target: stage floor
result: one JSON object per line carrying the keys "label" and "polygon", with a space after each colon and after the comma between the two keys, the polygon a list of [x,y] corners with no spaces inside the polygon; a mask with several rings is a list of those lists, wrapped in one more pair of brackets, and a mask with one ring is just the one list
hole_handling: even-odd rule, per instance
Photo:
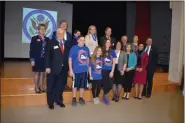
{"label": "stage floor", "polygon": [[23,79],[28,78],[32,78],[33,76],[32,68],[30,62],[28,61],[7,61],[3,63],[2,64],[0,68],[1,76],[3,78],[21,78]]}
{"label": "stage floor", "polygon": [[[33,74],[31,66],[29,62],[30,61],[7,61],[2,64],[0,68],[1,76],[1,93],[2,105],[6,106],[10,106],[10,105],[14,106],[18,106],[23,105],[23,106],[38,105],[42,105],[46,104],[46,102],[45,93],[39,94],[35,94],[34,87],[33,78]],[[176,91],[177,85],[177,83],[169,82],[168,79],[168,73],[160,72],[160,69],[158,68],[154,76],[153,83],[153,94],[159,93],[163,92]],[[66,89],[64,93],[64,102],[68,103],[71,102],[71,101],[72,96],[71,89]],[[84,94],[84,99],[85,97],[86,101],[90,101],[92,100],[92,96],[91,91],[87,89]],[[71,87],[72,83],[72,79],[68,76],[68,86]],[[112,92],[110,92],[109,97],[111,100],[112,96]],[[132,89],[132,91],[131,95],[135,94],[134,93],[134,89]],[[102,96],[102,92],[101,91],[100,97]],[[39,100],[36,103],[35,100]],[[20,103],[24,101],[24,104]]]}

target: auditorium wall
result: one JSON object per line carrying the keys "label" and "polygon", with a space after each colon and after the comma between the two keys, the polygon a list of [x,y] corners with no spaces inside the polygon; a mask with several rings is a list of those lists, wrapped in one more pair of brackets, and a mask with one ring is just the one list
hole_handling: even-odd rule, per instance
{"label": "auditorium wall", "polygon": [[170,8],[169,2],[164,2],[160,1],[156,2],[157,1],[150,3],[151,11],[151,36],[153,39],[153,45],[157,46],[159,54],[158,64],[163,65],[169,65],[170,48],[171,36],[171,28],[172,12]]}

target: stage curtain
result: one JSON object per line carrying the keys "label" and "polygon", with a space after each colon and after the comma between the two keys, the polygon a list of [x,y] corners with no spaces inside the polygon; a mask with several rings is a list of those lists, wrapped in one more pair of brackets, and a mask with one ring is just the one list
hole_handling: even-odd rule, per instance
{"label": "stage curtain", "polygon": [[139,41],[143,43],[145,43],[146,39],[146,38],[150,36],[150,3],[146,1],[141,1],[143,2],[138,1],[140,2],[136,2],[136,18],[135,22],[136,20],[135,25],[135,34],[139,36]]}

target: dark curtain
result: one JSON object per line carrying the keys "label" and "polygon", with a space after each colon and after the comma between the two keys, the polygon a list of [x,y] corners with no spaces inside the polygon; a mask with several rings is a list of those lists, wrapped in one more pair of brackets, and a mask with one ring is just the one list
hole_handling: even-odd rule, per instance
{"label": "dark curtain", "polygon": [[138,35],[139,39],[142,43],[145,43],[146,39],[146,38],[150,36],[150,2],[143,1],[141,2],[142,1],[137,1],[136,4],[136,18],[135,23],[136,21],[135,26],[135,34]]}
{"label": "dark curtain", "polygon": [[126,2],[110,2],[106,1],[108,2],[69,2],[73,4],[73,32],[74,30],[74,29],[78,29],[83,33],[81,34],[86,35],[88,30],[88,27],[91,25],[95,25],[97,28],[98,34],[98,38],[99,38],[104,35],[106,26],[110,26],[112,29],[112,36],[116,38],[117,40],[120,39],[121,35],[127,34],[126,33]]}

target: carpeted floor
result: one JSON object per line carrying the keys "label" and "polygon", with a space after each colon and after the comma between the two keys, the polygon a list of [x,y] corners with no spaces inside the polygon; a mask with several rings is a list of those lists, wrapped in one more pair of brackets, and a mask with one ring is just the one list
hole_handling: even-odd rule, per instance
{"label": "carpeted floor", "polygon": [[95,105],[89,102],[84,106],[79,106],[75,108],[69,104],[63,109],[59,107],[55,106],[55,110],[49,110],[47,106],[27,107],[22,107],[1,109],[1,123],[183,123],[184,111],[184,98],[180,92],[173,93],[164,93],[156,95],[149,99],[144,98],[141,100],[137,100],[131,97],[129,101],[121,100],[117,103],[113,102],[108,106],[103,104]]}

